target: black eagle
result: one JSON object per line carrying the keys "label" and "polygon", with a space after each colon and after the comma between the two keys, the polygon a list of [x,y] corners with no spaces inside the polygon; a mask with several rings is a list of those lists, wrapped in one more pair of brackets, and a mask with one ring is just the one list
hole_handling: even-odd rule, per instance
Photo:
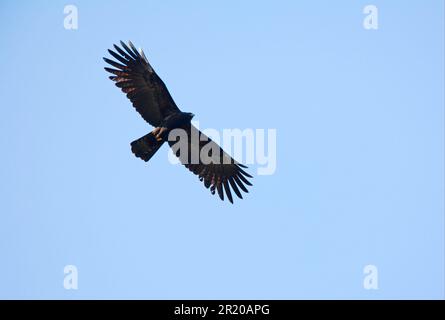
{"label": "black eagle", "polygon": [[[130,100],[135,108],[147,122],[155,128],[152,132],[132,142],[131,149],[134,154],[145,161],[149,160],[163,144],[167,140],[171,148],[178,141],[169,141],[168,136],[173,129],[183,129],[187,134],[187,154],[180,154],[181,149],[175,152],[181,163],[203,181],[206,188],[210,188],[212,194],[218,193],[219,197],[224,201],[224,193],[228,200],[233,203],[232,190],[242,200],[241,190],[247,193],[248,191],[245,185],[252,186],[248,179],[253,177],[243,170],[246,166],[237,162],[226,153],[216,143],[206,136],[191,124],[194,114],[183,112],[177,107],[164,83],[151,66],[142,50],[138,51],[130,41],[126,44],[120,40],[121,47],[114,45],[115,51],[107,50],[118,62],[103,57],[103,60],[115,68],[105,67],[105,70],[113,74],[110,78],[126,95]],[[197,161],[192,161],[192,154],[200,154],[204,147],[211,150],[212,161],[203,161],[199,156]],[[193,140],[192,137],[199,137]]]}

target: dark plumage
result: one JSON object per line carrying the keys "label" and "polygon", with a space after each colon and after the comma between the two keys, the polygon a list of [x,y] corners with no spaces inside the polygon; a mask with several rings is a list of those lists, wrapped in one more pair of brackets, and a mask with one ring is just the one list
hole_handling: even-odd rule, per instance
{"label": "dark plumage", "polygon": [[[223,201],[225,195],[229,201],[233,203],[232,190],[239,198],[243,198],[241,191],[248,192],[246,185],[252,185],[247,178],[253,178],[242,169],[247,167],[237,162],[221,149],[217,144],[207,137],[190,123],[194,114],[183,112],[177,107],[165,85],[150,65],[142,50],[139,53],[131,42],[127,45],[121,41],[121,48],[114,44],[115,51],[107,50],[118,62],[105,58],[103,59],[114,68],[105,67],[105,70],[113,74],[110,78],[127,96],[135,108],[148,123],[155,127],[153,131],[131,143],[132,152],[138,157],[147,162],[167,140],[170,131],[179,128],[183,129],[187,132],[188,140],[188,154],[179,154],[179,149],[176,154],[183,165],[196,175],[214,195],[215,191]],[[206,146],[217,152],[210,157],[212,161],[204,163],[200,157],[196,161],[192,162],[193,154],[201,154],[201,150]],[[168,141],[171,147],[176,141]],[[199,137],[195,142],[191,137]]]}

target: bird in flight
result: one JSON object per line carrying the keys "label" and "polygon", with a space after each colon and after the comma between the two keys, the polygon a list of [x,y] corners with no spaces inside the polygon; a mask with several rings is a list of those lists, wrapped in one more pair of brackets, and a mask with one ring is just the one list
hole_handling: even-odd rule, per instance
{"label": "bird in flight", "polygon": [[[112,74],[109,78],[124,92],[136,110],[144,120],[155,128],[151,132],[131,143],[131,149],[135,156],[147,162],[165,142],[169,144],[175,154],[183,165],[196,175],[213,194],[217,193],[222,201],[226,197],[233,204],[232,190],[242,200],[242,191],[248,192],[246,185],[252,185],[247,178],[253,177],[243,170],[246,166],[236,161],[217,144],[190,123],[194,115],[188,112],[183,112],[177,107],[164,83],[156,73],[141,49],[138,51],[130,41],[126,44],[120,40],[121,47],[114,45],[115,51],[107,50],[116,61],[106,58],[102,58],[114,68],[105,67],[106,71]],[[181,141],[181,136],[177,135],[175,139],[169,139],[169,134],[175,130],[182,130],[185,134],[185,141]],[[175,143],[182,143],[185,148],[180,147],[175,151]]]}

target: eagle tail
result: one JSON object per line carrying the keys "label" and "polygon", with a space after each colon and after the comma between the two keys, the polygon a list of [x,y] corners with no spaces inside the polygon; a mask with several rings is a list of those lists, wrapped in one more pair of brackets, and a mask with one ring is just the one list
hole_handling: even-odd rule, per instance
{"label": "eagle tail", "polygon": [[150,133],[132,142],[131,143],[131,149],[135,156],[140,158],[145,161],[149,161],[152,157],[162,145],[165,141],[157,141],[153,133]]}

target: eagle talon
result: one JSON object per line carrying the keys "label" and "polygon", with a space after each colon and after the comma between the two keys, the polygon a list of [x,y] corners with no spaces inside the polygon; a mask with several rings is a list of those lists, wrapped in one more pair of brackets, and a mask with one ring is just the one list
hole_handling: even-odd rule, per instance
{"label": "eagle talon", "polygon": [[152,132],[152,133],[156,139],[158,141],[162,141],[162,134],[168,129],[165,127],[156,127]]}
{"label": "eagle talon", "polygon": [[156,127],[152,132],[153,135],[156,136],[160,130],[162,128],[160,127]]}

